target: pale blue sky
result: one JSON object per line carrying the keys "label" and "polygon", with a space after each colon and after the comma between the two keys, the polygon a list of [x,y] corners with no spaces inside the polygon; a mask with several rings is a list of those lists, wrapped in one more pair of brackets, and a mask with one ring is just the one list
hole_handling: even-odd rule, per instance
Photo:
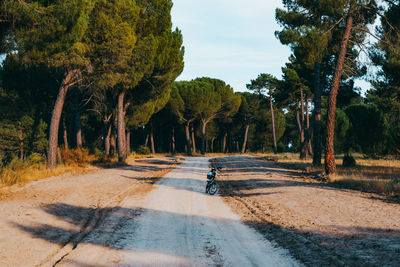
{"label": "pale blue sky", "polygon": [[221,79],[232,86],[237,91],[246,91],[246,85],[260,73],[269,73],[281,78],[281,68],[287,61],[291,51],[287,46],[283,46],[274,36],[274,31],[281,29],[275,21],[275,8],[282,7],[281,0],[205,0],[201,1],[185,0],[173,0],[172,19],[174,26],[182,30],[185,49],[185,67],[183,72],[177,80],[190,80],[197,77],[207,76]]}

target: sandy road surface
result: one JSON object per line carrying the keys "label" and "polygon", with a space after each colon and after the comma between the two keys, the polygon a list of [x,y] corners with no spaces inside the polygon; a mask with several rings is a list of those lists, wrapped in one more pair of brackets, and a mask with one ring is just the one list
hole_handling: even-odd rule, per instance
{"label": "sandy road surface", "polygon": [[[74,175],[64,175],[29,183],[22,187],[15,188],[0,195],[0,266],[52,266],[63,257],[72,251],[79,244],[92,241],[86,239],[88,234],[99,228],[100,224],[126,196],[131,195],[138,197],[145,195],[152,188],[152,184],[144,183],[146,179],[151,180],[172,168],[177,162],[177,158],[150,158],[134,160],[129,166],[112,169],[98,169],[86,174]],[[113,233],[109,232],[108,234],[103,234],[102,238],[95,241],[100,253],[104,253],[104,243]]]}
{"label": "sandy road surface", "polygon": [[284,247],[290,250],[292,255],[307,265],[316,266],[400,266],[400,204],[387,201],[383,196],[351,190],[342,189],[329,184],[319,183],[303,175],[301,170],[290,170],[259,157],[241,156],[233,156],[215,159],[218,165],[225,167],[220,179],[220,193],[236,212],[242,215],[242,219],[265,235],[268,239],[272,239]]}
{"label": "sandy road surface", "polygon": [[[96,266],[100,265],[135,266],[298,266],[297,262],[290,257],[285,250],[273,246],[253,230],[241,223],[239,217],[217,196],[211,196],[204,194],[205,176],[208,166],[208,158],[189,158],[176,169],[168,174],[156,184],[156,188],[142,200],[129,195],[120,204],[120,208],[111,213],[103,224],[104,229],[100,231],[95,231],[87,237],[88,241],[79,246],[56,266]],[[106,246],[116,252],[91,257],[95,251],[99,251],[96,240],[102,239],[108,231],[104,225],[119,225],[113,231],[113,236]]]}
{"label": "sandy road surface", "polygon": [[144,161],[126,168],[110,170],[65,179],[55,178],[33,183],[6,200],[0,201],[0,266],[77,266],[82,267],[101,266],[300,266],[284,249],[272,245],[259,234],[241,222],[239,217],[225,204],[219,196],[204,195],[205,179],[209,164],[207,158],[189,158],[155,184],[151,185],[155,180],[151,175],[154,171],[168,167],[168,160]]}

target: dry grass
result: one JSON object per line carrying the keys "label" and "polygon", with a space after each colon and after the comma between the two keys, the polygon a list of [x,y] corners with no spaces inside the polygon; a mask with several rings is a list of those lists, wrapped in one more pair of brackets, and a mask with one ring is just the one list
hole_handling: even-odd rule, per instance
{"label": "dry grass", "polygon": [[36,165],[14,170],[8,168],[4,168],[1,172],[0,181],[0,187],[8,186],[16,184],[22,184],[28,182],[59,175],[67,173],[84,173],[94,169],[94,167],[90,166],[83,167],[76,165],[59,165],[53,169],[47,169],[46,165]]}
{"label": "dry grass", "polygon": [[[399,179],[400,175],[400,160],[386,159],[371,159],[365,158],[361,155],[355,154],[354,156],[357,166],[353,167],[342,167],[343,155],[336,156],[337,174],[327,177],[328,182],[344,187],[369,192],[382,193],[391,196],[400,196],[400,183]],[[319,167],[312,167],[312,159],[300,160],[298,154],[288,153],[283,153],[278,155],[270,154],[263,155],[266,159],[273,160],[289,168],[304,170],[309,173],[318,173],[322,174],[324,170],[323,166]]]}

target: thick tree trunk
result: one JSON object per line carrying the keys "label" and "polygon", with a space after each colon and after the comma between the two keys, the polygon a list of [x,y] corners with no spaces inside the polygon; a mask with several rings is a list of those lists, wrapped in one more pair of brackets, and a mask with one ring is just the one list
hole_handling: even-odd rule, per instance
{"label": "thick tree trunk", "polygon": [[76,70],[71,70],[66,73],[62,82],[60,86],[59,90],[53,110],[50,125],[49,140],[48,157],[47,168],[55,168],[57,165],[58,136],[59,125],[65,99],[68,90],[73,83],[76,75],[78,71]]}
{"label": "thick tree trunk", "polygon": [[350,15],[347,19],[346,27],[341,44],[340,50],[338,58],[330,92],[329,97],[327,119],[327,132],[325,152],[325,171],[327,175],[336,173],[336,167],[334,153],[334,131],[335,121],[336,101],[338,90],[339,85],[342,73],[347,48],[347,44],[350,36],[353,22],[353,17]]}
{"label": "thick tree trunk", "polygon": [[104,142],[105,152],[106,156],[109,156],[110,154],[110,145],[111,129],[111,124],[110,122],[107,128],[106,134]]}
{"label": "thick tree trunk", "polygon": [[190,125],[190,121],[188,121],[185,128],[186,134],[186,141],[187,149],[187,153],[190,157],[192,154],[191,150],[190,135],[190,131],[189,129]]}
{"label": "thick tree trunk", "polygon": [[76,92],[74,96],[74,120],[75,130],[76,142],[76,146],[77,148],[81,148],[82,146],[82,135],[81,131],[82,131],[81,127],[80,114],[80,101],[78,92]]}
{"label": "thick tree trunk", "polygon": [[195,137],[194,126],[192,122],[191,126],[191,130],[192,142],[193,152],[196,153],[196,148]]}
{"label": "thick tree trunk", "polygon": [[201,154],[204,155],[205,153],[205,139],[206,127],[208,122],[206,121],[202,121],[202,137],[201,150]]}
{"label": "thick tree trunk", "polygon": [[63,116],[63,137],[64,145],[64,149],[67,150],[69,149],[68,140],[68,136],[66,124],[65,116]]}
{"label": "thick tree trunk", "polygon": [[119,94],[118,99],[118,123],[117,127],[118,137],[118,161],[121,162],[125,162],[126,158],[125,130],[124,113],[124,99],[125,93],[124,91]]}
{"label": "thick tree trunk", "polygon": [[131,152],[131,148],[130,144],[131,140],[130,141],[131,137],[131,133],[130,129],[126,129],[126,148],[127,154],[128,156]]}
{"label": "thick tree trunk", "polygon": [[319,63],[315,63],[314,76],[314,122],[313,127],[314,133],[313,144],[313,166],[320,166],[321,164],[321,117],[322,119],[321,112],[321,88],[320,75],[321,71]]}
{"label": "thick tree trunk", "polygon": [[241,152],[242,154],[245,153],[246,149],[247,141],[248,133],[250,124],[247,124],[246,127],[245,132],[244,139]]}
{"label": "thick tree trunk", "polygon": [[272,122],[272,126],[273,138],[274,150],[274,154],[277,154],[277,144],[275,128],[275,121],[273,105],[272,98],[271,96],[269,97],[270,103],[271,116]]}
{"label": "thick tree trunk", "polygon": [[172,153],[175,154],[175,145],[176,147],[175,142],[175,129],[173,126],[172,130],[171,141],[172,149]]}

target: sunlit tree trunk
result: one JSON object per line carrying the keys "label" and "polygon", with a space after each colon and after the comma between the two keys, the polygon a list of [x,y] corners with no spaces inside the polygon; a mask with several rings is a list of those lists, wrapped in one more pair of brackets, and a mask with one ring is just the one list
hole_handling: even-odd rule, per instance
{"label": "sunlit tree trunk", "polygon": [[241,152],[242,154],[245,153],[246,149],[247,141],[248,133],[250,125],[251,124],[247,124],[245,130],[244,140],[243,143]]}
{"label": "sunlit tree trunk", "polygon": [[189,126],[190,128],[190,122],[192,121],[188,121],[186,124],[185,128],[186,136],[187,153],[190,157],[192,155],[191,150],[190,135],[190,131]]}
{"label": "sunlit tree trunk", "polygon": [[104,143],[105,149],[105,153],[108,157],[110,154],[110,146],[111,130],[112,126],[110,122],[109,125],[108,125],[106,133]]}
{"label": "sunlit tree trunk", "polygon": [[277,144],[275,128],[275,122],[274,111],[273,107],[272,96],[269,97],[270,103],[271,117],[272,121],[272,125],[273,139],[274,150],[274,154],[277,154]]}
{"label": "sunlit tree trunk", "polygon": [[81,148],[82,146],[82,133],[80,115],[80,104],[79,95],[77,91],[74,95],[74,118],[75,130],[76,142],[76,146],[77,148]]}
{"label": "sunlit tree trunk", "polygon": [[121,162],[125,162],[126,158],[126,151],[125,136],[125,132],[124,111],[124,100],[125,92],[123,91],[119,94],[118,99],[118,120],[117,124],[118,142],[118,161]]}
{"label": "sunlit tree trunk", "polygon": [[131,133],[130,129],[126,129],[126,148],[127,154],[128,156],[131,152],[131,148],[130,144],[131,140]]}
{"label": "sunlit tree trunk", "polygon": [[226,153],[227,138],[228,133],[227,132],[226,130],[223,138],[223,140],[222,153]]}
{"label": "sunlit tree trunk", "polygon": [[192,122],[191,127],[192,140],[193,152],[196,153],[196,148],[195,137],[194,126]]}
{"label": "sunlit tree trunk", "polygon": [[345,32],[341,43],[340,50],[338,58],[330,92],[329,97],[327,117],[327,132],[325,152],[325,170],[326,174],[336,174],[336,167],[334,153],[334,131],[335,121],[336,101],[340,79],[342,74],[345,57],[346,55],[347,45],[351,32],[353,21],[353,17],[350,15],[347,19]]}
{"label": "sunlit tree trunk", "polygon": [[205,153],[205,138],[206,128],[208,121],[202,120],[202,137],[201,150],[201,154],[204,155]]}
{"label": "sunlit tree trunk", "polygon": [[53,110],[51,119],[50,124],[49,138],[48,157],[47,168],[55,168],[57,165],[58,136],[59,125],[65,99],[67,93],[69,88],[73,85],[75,78],[78,72],[77,70],[71,70],[67,71],[61,84],[59,90]]}

